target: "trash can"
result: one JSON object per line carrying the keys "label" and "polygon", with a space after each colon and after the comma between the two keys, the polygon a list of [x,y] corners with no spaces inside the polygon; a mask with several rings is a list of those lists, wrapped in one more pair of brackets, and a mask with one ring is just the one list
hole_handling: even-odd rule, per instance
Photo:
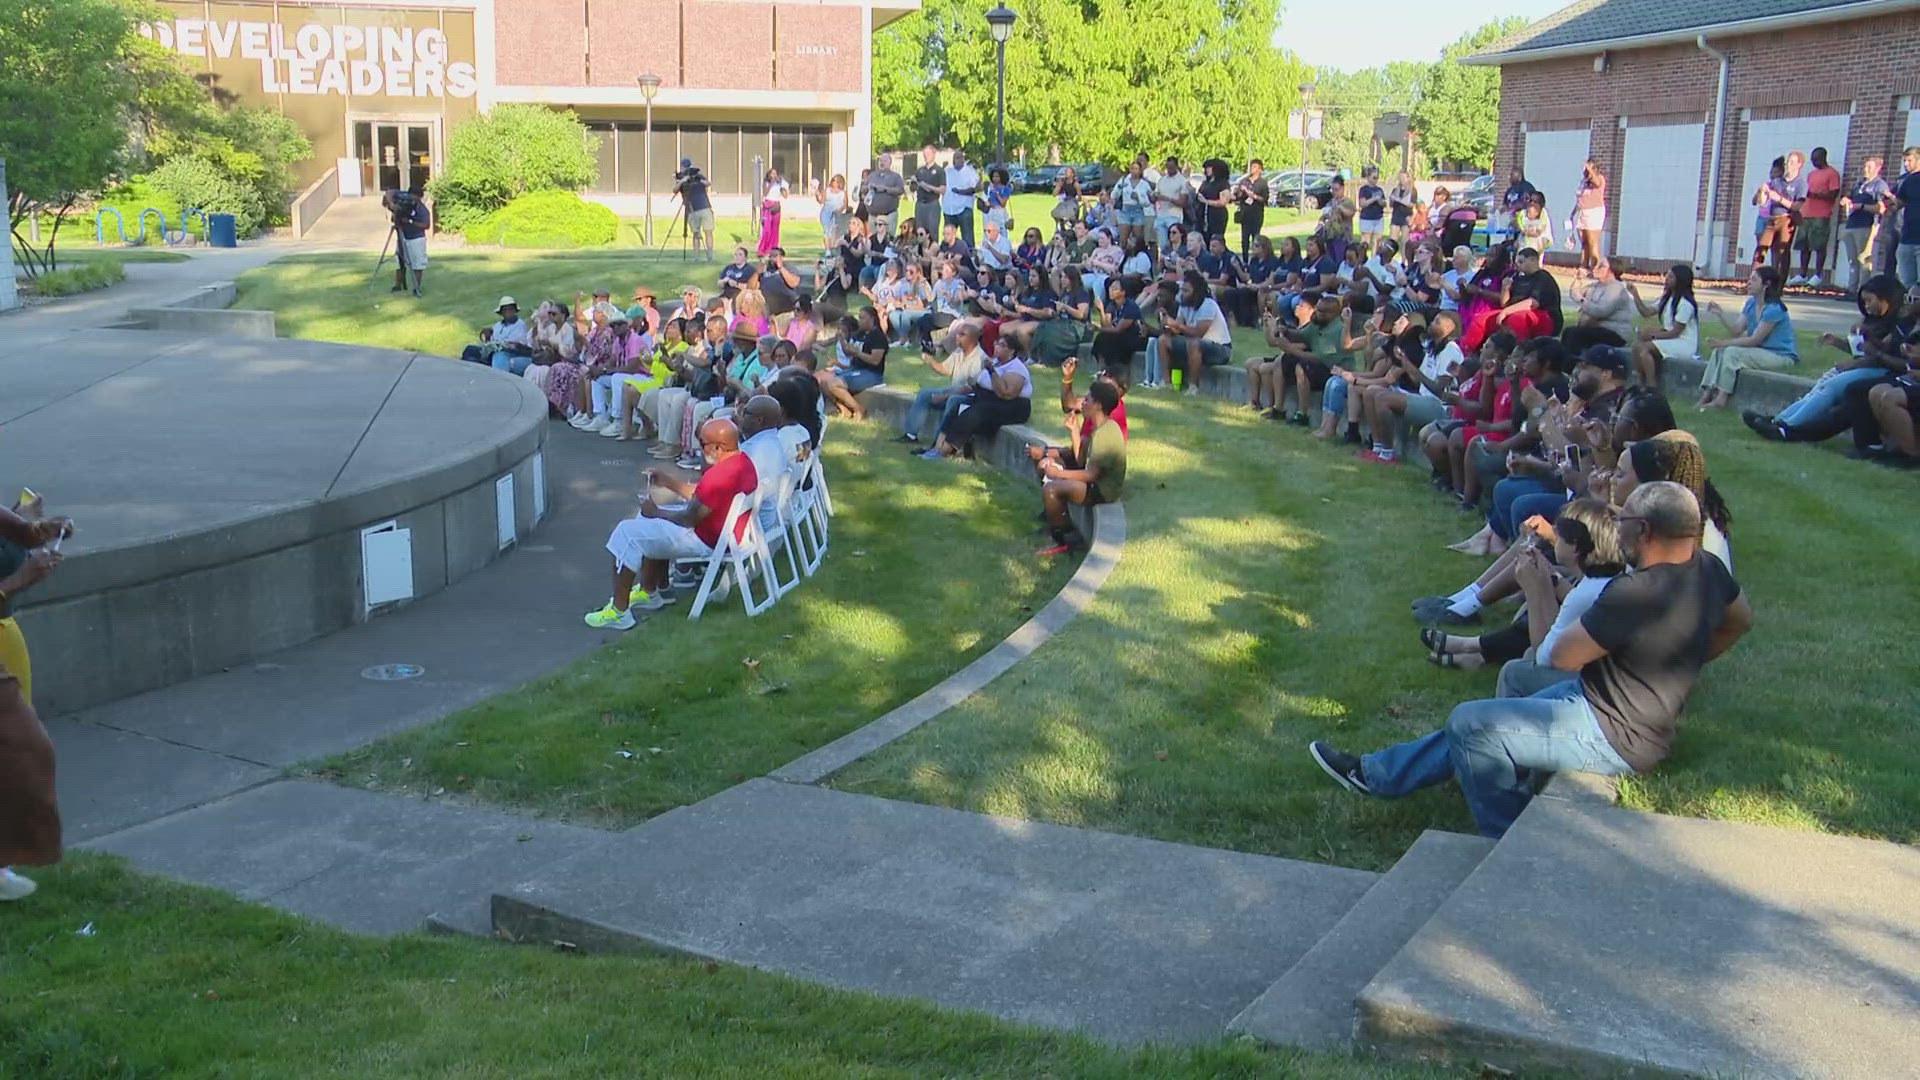
{"label": "trash can", "polygon": [[233,248],[237,246],[237,229],[235,215],[226,213],[208,214],[209,244],[214,247]]}

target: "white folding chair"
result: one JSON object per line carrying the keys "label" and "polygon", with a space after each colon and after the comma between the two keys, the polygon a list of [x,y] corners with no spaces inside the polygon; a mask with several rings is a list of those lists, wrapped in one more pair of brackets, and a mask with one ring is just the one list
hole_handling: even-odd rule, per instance
{"label": "white folding chair", "polygon": [[804,573],[810,577],[817,572],[823,561],[828,542],[818,499],[815,492],[799,486],[814,471],[813,459],[796,462],[790,475],[790,497],[782,518],[787,532],[789,549],[797,552]]}
{"label": "white folding chair", "polygon": [[823,455],[816,449],[809,459],[815,510],[823,530],[827,527],[827,519],[835,513],[824,476]]}
{"label": "white folding chair", "polygon": [[[706,570],[689,612],[689,620],[699,618],[718,585],[739,591],[747,616],[754,616],[770,608],[780,597],[773,584],[772,561],[757,522],[758,497],[756,493],[736,495],[730,506],[720,534],[720,541],[706,562]],[[752,585],[754,578],[761,579],[764,596],[756,599]]]}
{"label": "white folding chair", "polygon": [[[803,575],[800,558],[797,552],[798,544],[794,537],[792,518],[796,511],[794,499],[795,485],[794,471],[790,468],[779,477],[774,497],[777,527],[774,533],[766,537],[767,550],[767,568],[777,594],[783,596],[801,582]],[[786,555],[786,562],[790,577],[780,577],[778,554]]]}

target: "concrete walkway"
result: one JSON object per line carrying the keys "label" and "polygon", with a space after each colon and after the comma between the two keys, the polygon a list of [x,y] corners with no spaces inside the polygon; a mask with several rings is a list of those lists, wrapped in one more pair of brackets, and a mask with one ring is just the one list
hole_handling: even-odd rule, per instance
{"label": "concrete walkway", "polygon": [[110,326],[126,319],[130,309],[164,306],[212,283],[234,280],[241,273],[290,255],[322,250],[311,245],[274,241],[260,241],[229,249],[200,247],[180,250],[189,257],[183,262],[126,262],[124,282],[106,288],[69,297],[53,299],[0,313],[0,330],[10,333]]}

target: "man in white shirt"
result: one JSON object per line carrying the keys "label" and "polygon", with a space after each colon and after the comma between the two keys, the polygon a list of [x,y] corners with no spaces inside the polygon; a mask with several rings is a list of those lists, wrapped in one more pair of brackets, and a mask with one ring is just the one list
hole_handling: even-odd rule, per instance
{"label": "man in white shirt", "polygon": [[986,365],[986,356],[980,347],[981,326],[973,320],[963,320],[954,324],[953,336],[955,348],[945,361],[931,360],[928,365],[938,374],[948,376],[948,385],[944,387],[929,387],[919,390],[907,411],[902,434],[895,441],[917,444],[927,416],[937,406],[943,409],[940,423],[936,425],[936,435],[942,431],[951,415],[956,411]]}
{"label": "man in white shirt", "polygon": [[737,412],[734,418],[744,437],[740,448],[753,462],[758,480],[760,503],[758,518],[762,532],[770,538],[779,531],[778,499],[782,483],[791,469],[793,458],[779,432],[785,424],[784,413],[777,399],[765,394],[759,394],[750,398]]}
{"label": "man in white shirt", "polygon": [[1178,308],[1174,317],[1164,320],[1164,332],[1148,340],[1149,371],[1160,371],[1162,351],[1168,368],[1176,362],[1184,366],[1187,396],[1197,396],[1203,367],[1225,365],[1231,361],[1231,328],[1223,311],[1212,297],[1205,278],[1196,270],[1190,270],[1183,276]]}
{"label": "man in white shirt", "polygon": [[533,337],[530,325],[520,318],[516,301],[510,296],[502,296],[496,308],[497,323],[480,331],[480,344],[465,346],[461,359],[471,362],[489,364],[496,369],[522,376],[530,364],[533,348]]}
{"label": "man in white shirt", "polygon": [[974,200],[980,185],[980,175],[977,169],[967,162],[964,152],[956,149],[953,154],[951,163],[945,171],[940,200],[944,223],[958,226],[961,237],[970,249],[974,244]]}
{"label": "man in white shirt", "polygon": [[1166,172],[1155,182],[1153,196],[1155,233],[1158,247],[1164,252],[1167,246],[1170,227],[1183,221],[1188,200],[1196,196],[1186,178],[1180,171],[1178,159],[1170,156],[1166,161]]}
{"label": "man in white shirt", "polygon": [[1416,387],[1411,392],[1391,384],[1365,388],[1361,407],[1372,434],[1372,447],[1360,455],[1365,460],[1392,465],[1396,459],[1397,424],[1403,417],[1407,425],[1416,431],[1444,417],[1458,368],[1465,358],[1454,338],[1460,328],[1457,312],[1436,312],[1428,328],[1425,354],[1419,365],[1402,358],[1397,376],[1400,383]]}
{"label": "man in white shirt", "polygon": [[998,221],[988,217],[984,225],[984,238],[975,249],[975,255],[980,265],[992,270],[1006,270],[1010,264],[1011,250],[1010,241],[1004,234]]}

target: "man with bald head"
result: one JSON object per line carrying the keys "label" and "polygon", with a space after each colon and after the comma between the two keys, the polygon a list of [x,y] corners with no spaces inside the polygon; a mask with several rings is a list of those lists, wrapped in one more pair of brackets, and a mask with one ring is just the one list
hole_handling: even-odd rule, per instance
{"label": "man with bald head", "polygon": [[780,433],[787,421],[783,408],[775,397],[762,393],[749,398],[736,413],[735,418],[742,436],[741,451],[754,463],[761,500],[759,519],[762,531],[770,537],[780,530],[777,502],[782,479],[790,470],[795,458]]}
{"label": "man with bald head", "polygon": [[[655,503],[652,490],[643,492],[638,515],[617,524],[609,538],[606,549],[614,557],[613,594],[603,608],[584,616],[589,627],[625,630],[635,625],[631,607],[653,612],[677,600],[668,587],[669,569],[675,559],[709,559],[720,540],[725,520],[736,495],[752,496],[760,483],[752,459],[741,451],[741,432],[732,419],[710,419],[699,427],[700,451],[707,467],[696,485],[663,476],[654,477],[654,485],[671,491],[685,502],[674,508]],[[744,535],[748,523],[744,517],[736,526],[735,539]]]}

